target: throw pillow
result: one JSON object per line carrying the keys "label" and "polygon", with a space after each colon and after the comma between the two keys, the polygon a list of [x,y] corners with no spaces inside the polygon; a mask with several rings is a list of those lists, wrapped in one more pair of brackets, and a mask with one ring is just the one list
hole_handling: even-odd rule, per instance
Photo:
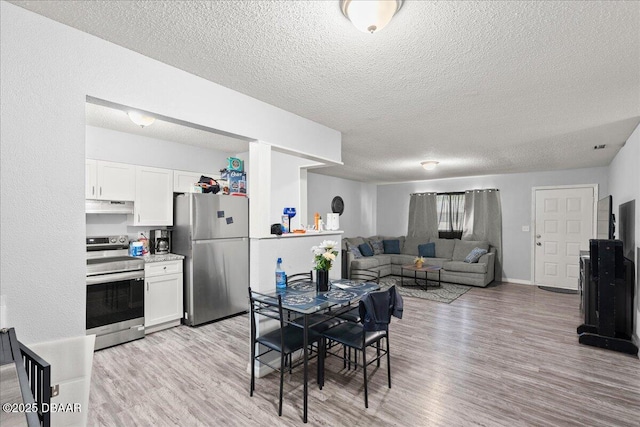
{"label": "throw pillow", "polygon": [[365,242],[365,243],[359,245],[358,247],[361,253],[364,257],[370,257],[374,255],[374,253],[372,247],[369,245],[370,244]]}
{"label": "throw pillow", "polygon": [[400,248],[400,241],[397,239],[393,240],[383,240],[384,253],[387,254],[399,254],[401,253]]}
{"label": "throw pillow", "polygon": [[349,245],[349,250],[352,254],[354,258],[355,259],[362,258],[363,256],[360,250],[357,246],[353,246]]}
{"label": "throw pillow", "polygon": [[430,243],[426,243],[424,244],[418,245],[418,253],[420,257],[436,258],[435,242],[430,242]]}
{"label": "throw pillow", "polygon": [[488,251],[485,249],[479,248],[477,247],[472,250],[471,251],[464,260],[464,262],[469,263],[477,263],[481,257],[487,253]]}
{"label": "throw pillow", "polygon": [[379,240],[372,240],[368,242],[371,246],[373,250],[374,255],[378,255],[383,254],[385,253],[384,249],[383,242]]}

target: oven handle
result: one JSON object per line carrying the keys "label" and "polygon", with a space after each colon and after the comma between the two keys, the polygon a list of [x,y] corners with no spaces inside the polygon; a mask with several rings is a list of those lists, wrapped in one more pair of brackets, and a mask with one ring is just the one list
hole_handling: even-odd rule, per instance
{"label": "oven handle", "polygon": [[133,279],[142,280],[144,279],[144,271],[134,271],[132,272],[115,273],[111,274],[94,276],[87,276],[86,281],[87,285],[91,285],[109,283],[113,282],[129,280]]}

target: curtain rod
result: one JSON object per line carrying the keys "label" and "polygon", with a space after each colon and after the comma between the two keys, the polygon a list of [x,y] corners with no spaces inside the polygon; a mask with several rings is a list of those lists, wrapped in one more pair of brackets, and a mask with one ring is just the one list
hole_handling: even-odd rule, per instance
{"label": "curtain rod", "polygon": [[415,196],[428,195],[448,195],[463,194],[473,192],[482,192],[489,191],[487,192],[495,191],[499,191],[499,189],[475,189],[473,190],[468,190],[456,192],[430,192],[414,193],[410,193],[410,196],[417,195]]}

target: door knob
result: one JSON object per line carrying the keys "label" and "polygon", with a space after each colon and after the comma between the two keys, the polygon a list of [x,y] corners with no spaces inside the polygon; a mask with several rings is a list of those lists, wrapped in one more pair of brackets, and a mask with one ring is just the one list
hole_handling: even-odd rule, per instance
{"label": "door knob", "polygon": [[541,242],[537,242],[536,245],[538,246],[542,246]]}
{"label": "door knob", "polygon": [[541,238],[541,235],[537,234],[539,235],[536,235],[536,238],[539,238],[537,239]]}

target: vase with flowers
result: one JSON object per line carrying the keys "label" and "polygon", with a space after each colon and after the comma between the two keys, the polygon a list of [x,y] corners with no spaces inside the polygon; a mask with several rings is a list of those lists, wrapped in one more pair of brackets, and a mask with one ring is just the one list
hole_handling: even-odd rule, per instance
{"label": "vase with flowers", "polygon": [[422,257],[417,257],[414,259],[414,263],[415,267],[419,269],[423,267],[424,262],[424,258]]}
{"label": "vase with flowers", "polygon": [[336,248],[338,243],[335,241],[325,240],[318,246],[313,246],[311,249],[314,255],[314,268],[316,271],[316,285],[318,291],[328,291],[328,286],[329,271],[333,265],[332,264],[339,252]]}

